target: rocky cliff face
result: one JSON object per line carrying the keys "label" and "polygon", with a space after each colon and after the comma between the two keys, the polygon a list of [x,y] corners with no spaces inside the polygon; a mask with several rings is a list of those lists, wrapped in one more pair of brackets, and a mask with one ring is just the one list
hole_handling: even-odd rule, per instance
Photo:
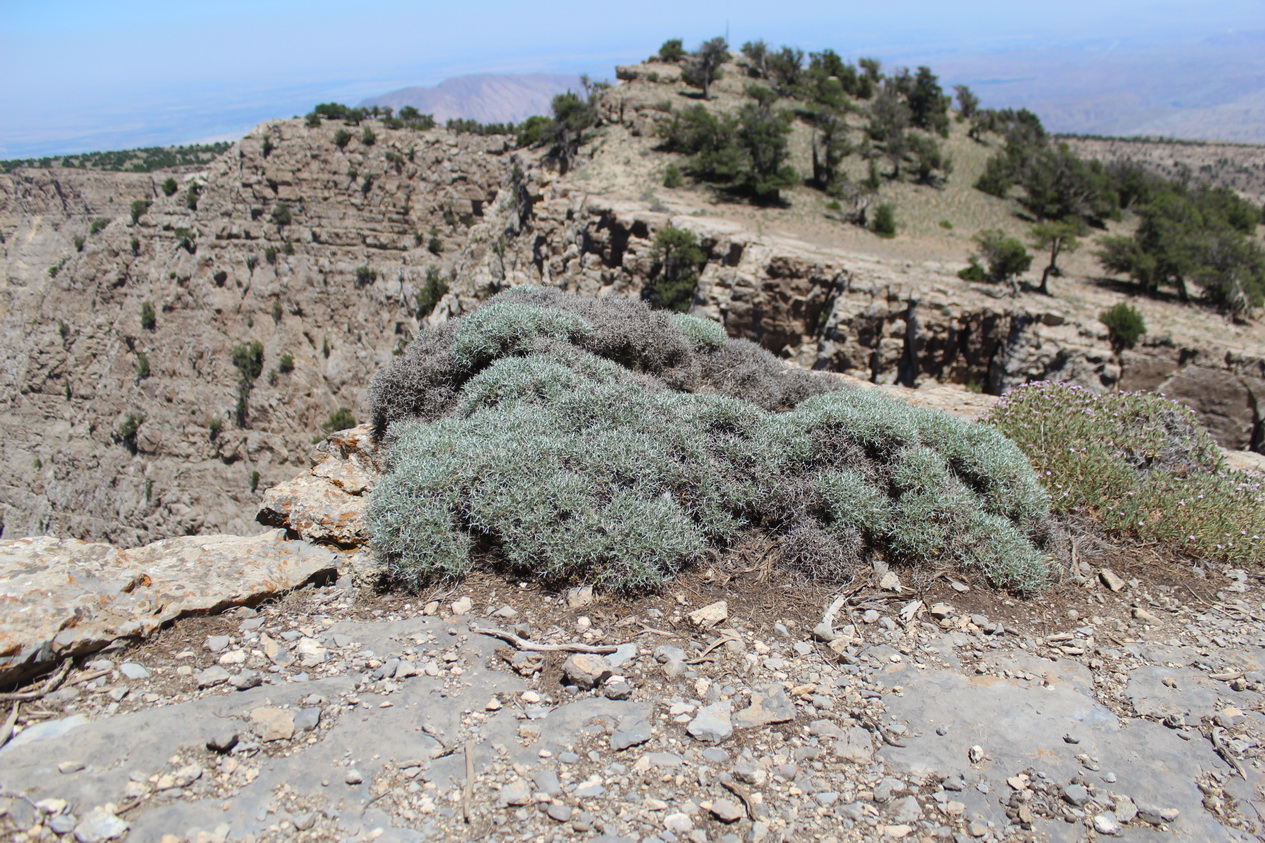
{"label": "rocky cliff face", "polygon": [[[561,179],[502,139],[389,130],[375,124],[373,144],[356,128],[343,148],[334,143],[339,126],[284,121],[263,125],[203,172],[179,175],[178,191],[167,197],[157,176],[26,170],[0,178],[0,290],[0,459],[5,467],[0,493],[6,537],[53,534],[130,546],[184,533],[258,533],[253,517],[264,490],[297,474],[320,427],[340,406],[362,419],[367,382],[420,328],[467,311],[490,292],[517,283],[549,284],[593,294],[637,295],[655,275],[649,252],[655,232],[670,224],[697,232],[707,256],[693,310],[806,366],[847,372],[878,383],[971,385],[992,392],[1039,377],[1070,379],[1098,388],[1158,389],[1193,405],[1227,448],[1264,448],[1265,361],[1258,327],[1225,326],[1217,317],[1177,308],[1148,315],[1148,344],[1117,358],[1096,318],[1102,302],[1089,295],[1009,300],[955,278],[955,266],[877,260],[839,246],[766,230],[758,216],[727,213],[701,192],[677,191],[665,203],[644,194],[657,95],[634,76],[604,101],[606,124],[574,173]],[[453,275],[452,289],[428,317],[418,313],[416,295],[431,270]],[[128,208],[136,198],[153,204],[133,223]],[[239,407],[244,368],[249,387]]]}
{"label": "rocky cliff face", "polygon": [[[763,235],[732,222],[696,216],[690,207],[655,209],[652,203],[592,196],[583,185],[546,179],[524,184],[475,229],[479,235],[460,261],[465,296],[450,298],[446,313],[459,313],[488,286],[528,283],[555,285],[587,294],[637,295],[655,272],[649,256],[654,233],[669,225],[694,231],[707,255],[692,312],[722,321],[731,335],[747,337],[808,367],[849,373],[877,383],[914,385],[953,383],[998,394],[1015,385],[1042,379],[1070,380],[1097,389],[1155,390],[1192,406],[1224,447],[1237,450],[1265,450],[1265,353],[1251,332],[1236,332],[1214,316],[1175,306],[1162,311],[1166,321],[1138,349],[1116,356],[1092,302],[1035,297],[1012,299],[935,267],[898,266],[774,235]],[[1220,333],[1202,339],[1207,321]]]}
{"label": "rocky cliff face", "polygon": [[[341,406],[361,416],[368,379],[417,329],[415,294],[429,269],[447,270],[449,257],[428,250],[433,231],[450,256],[472,222],[497,194],[505,165],[503,140],[382,130],[369,146],[359,133],[341,150],[333,141],[336,126],[309,128],[292,121],[262,125],[204,173],[183,175],[172,197],[157,187],[166,176],[22,170],[0,181],[0,231],[4,238],[0,453],[5,469],[0,496],[6,535],[56,534],[133,545],[167,536],[222,531],[247,534],[261,530],[252,519],[263,489],[294,474],[324,421]],[[239,421],[238,400],[242,371],[233,364],[233,348],[257,341],[263,354]],[[134,224],[128,211],[133,198],[153,202]],[[108,221],[96,234],[89,233],[98,218]]]}

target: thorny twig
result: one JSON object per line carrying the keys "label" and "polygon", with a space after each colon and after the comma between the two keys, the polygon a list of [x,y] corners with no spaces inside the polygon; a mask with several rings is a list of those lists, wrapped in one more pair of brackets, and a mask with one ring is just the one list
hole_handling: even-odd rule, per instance
{"label": "thorny twig", "polygon": [[1213,727],[1210,733],[1210,740],[1216,752],[1234,771],[1241,778],[1246,780],[1246,775],[1240,763],[1233,756],[1232,750],[1226,745],[1222,736],[1223,730],[1218,727]]}
{"label": "thorny twig", "polygon": [[465,771],[466,775],[462,799],[462,813],[464,822],[468,825],[471,821],[471,803],[474,780],[474,740],[467,740],[465,747]]}
{"label": "thorny twig", "polygon": [[0,727],[0,747],[5,746],[11,738],[18,718],[21,701],[15,701],[10,715],[2,727]]}
{"label": "thorny twig", "polygon": [[38,699],[55,690],[64,681],[73,663],[69,659],[64,661],[54,674],[46,681],[44,685],[37,689],[19,692],[0,693],[0,702],[19,701],[28,701]]}
{"label": "thorny twig", "polygon": [[727,634],[717,639],[695,658],[686,662],[691,665],[698,664],[703,662],[709,660],[709,654],[719,647],[731,641],[741,643],[739,638],[733,635]]}
{"label": "thorny twig", "polygon": [[746,811],[748,818],[753,821],[757,819],[754,805],[749,794],[731,780],[723,777],[720,781],[721,785],[735,795],[742,803]]}
{"label": "thorny twig", "polygon": [[569,652],[599,654],[607,654],[616,652],[618,645],[588,645],[576,643],[552,644],[540,644],[526,640],[513,633],[491,628],[483,628],[472,625],[468,628],[473,633],[491,636],[505,641],[520,650],[538,652]]}
{"label": "thorny twig", "polygon": [[666,631],[643,625],[641,632],[637,633],[638,636],[642,635],[651,634],[669,638],[679,638],[684,636],[680,633]]}

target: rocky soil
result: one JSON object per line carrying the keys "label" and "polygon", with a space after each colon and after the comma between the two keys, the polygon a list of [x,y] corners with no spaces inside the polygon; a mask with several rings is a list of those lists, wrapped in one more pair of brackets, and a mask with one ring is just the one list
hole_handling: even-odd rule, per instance
{"label": "rocky soil", "polygon": [[821,840],[1254,839],[1261,834],[1265,599],[1259,579],[1237,570],[1182,569],[1107,551],[1113,570],[1083,565],[1043,601],[1022,602],[957,579],[878,570],[839,593],[797,581],[762,562],[760,547],[687,574],[658,596],[616,601],[581,589],[555,594],[486,574],[449,589],[408,596],[374,595],[340,581],[220,615],[180,620],[141,644],[120,641],[29,688],[17,734],[0,752],[0,824],[17,840],[415,840],[434,839]]}

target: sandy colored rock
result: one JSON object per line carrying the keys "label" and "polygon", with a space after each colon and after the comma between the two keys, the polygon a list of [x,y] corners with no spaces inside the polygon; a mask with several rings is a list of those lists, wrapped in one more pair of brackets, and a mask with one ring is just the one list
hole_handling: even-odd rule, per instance
{"label": "sandy colored rock", "polygon": [[275,595],[337,570],[337,556],[331,551],[303,542],[286,540],[279,530],[256,537],[209,536],[171,539],[126,552],[107,545],[43,537],[0,543],[0,599],[7,608],[0,616],[0,682],[15,681],[48,662],[93,651],[117,639],[145,637],[174,618],[220,610]]}
{"label": "sandy colored rock", "polygon": [[563,675],[569,683],[586,690],[595,687],[603,682],[612,675],[612,671],[608,663],[599,655],[576,653],[567,657],[562,666]]}
{"label": "sandy colored rock", "polygon": [[1114,592],[1120,592],[1127,586],[1127,582],[1120,576],[1110,569],[1104,568],[1099,573],[1099,577],[1104,586]]}
{"label": "sandy colored rock", "polygon": [[294,736],[295,726],[293,715],[289,712],[283,709],[268,707],[254,709],[250,714],[252,728],[262,741],[269,742],[279,740],[287,740]]}
{"label": "sandy colored rock", "polygon": [[726,601],[722,600],[715,602],[693,612],[689,613],[688,617],[693,624],[702,629],[708,629],[727,620],[729,616]]}
{"label": "sandy colored rock", "polygon": [[733,726],[737,729],[748,729],[792,720],[795,715],[795,707],[789,696],[781,685],[776,683],[753,689],[749,706],[733,714]]}
{"label": "sandy colored rock", "polygon": [[369,537],[365,517],[367,498],[364,493],[370,489],[377,476],[373,445],[367,424],[333,434],[323,440],[310,456],[313,466],[308,472],[267,490],[257,516],[260,524],[282,528],[307,541],[344,547],[354,547],[366,544]]}

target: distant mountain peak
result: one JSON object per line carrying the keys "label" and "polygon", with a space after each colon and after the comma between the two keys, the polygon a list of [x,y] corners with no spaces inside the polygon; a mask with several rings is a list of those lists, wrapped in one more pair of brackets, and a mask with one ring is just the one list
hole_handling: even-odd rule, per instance
{"label": "distant mountain peak", "polygon": [[451,78],[431,87],[416,86],[398,89],[360,103],[361,107],[387,106],[397,109],[410,105],[424,113],[432,114],[440,123],[453,118],[472,119],[482,123],[503,122],[519,122],[533,115],[549,113],[552,97],[568,90],[577,91],[581,89],[579,76],[543,73],[519,74],[480,73]]}

